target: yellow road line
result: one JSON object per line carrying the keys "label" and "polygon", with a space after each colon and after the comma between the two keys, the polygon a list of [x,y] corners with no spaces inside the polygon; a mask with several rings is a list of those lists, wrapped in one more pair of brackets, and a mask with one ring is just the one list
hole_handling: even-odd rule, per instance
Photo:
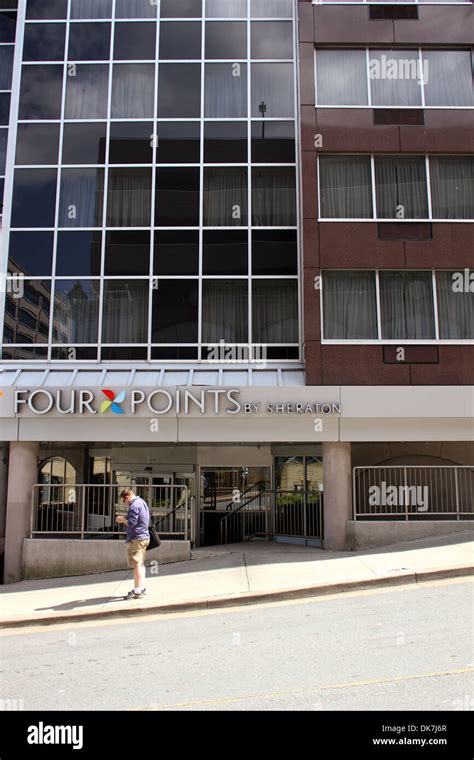
{"label": "yellow road line", "polygon": [[402,676],[386,679],[377,679],[351,682],[339,684],[324,685],[319,687],[309,688],[293,689],[275,692],[230,697],[218,699],[206,700],[200,700],[189,702],[166,705],[155,705],[143,708],[134,708],[133,711],[140,710],[170,710],[188,707],[223,704],[258,699],[267,699],[289,695],[306,694],[329,690],[353,688],[365,686],[385,684],[422,679],[455,675],[474,672],[474,667],[467,667],[454,670],[414,675]]}

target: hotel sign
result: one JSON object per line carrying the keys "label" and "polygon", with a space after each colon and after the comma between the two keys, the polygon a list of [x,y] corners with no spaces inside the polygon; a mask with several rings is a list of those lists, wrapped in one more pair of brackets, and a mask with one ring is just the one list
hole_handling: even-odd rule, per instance
{"label": "hotel sign", "polygon": [[82,416],[157,416],[206,415],[210,416],[235,415],[263,416],[268,417],[285,415],[313,415],[328,416],[341,414],[341,406],[339,402],[309,400],[308,393],[313,390],[308,387],[295,389],[294,393],[301,398],[282,399],[283,388],[266,388],[267,399],[251,398],[255,389],[245,388],[245,399],[242,389],[215,387],[195,388],[178,387],[168,388],[114,390],[106,389],[15,389],[13,393],[13,416],[29,415],[42,416],[53,414],[63,416],[77,415]]}

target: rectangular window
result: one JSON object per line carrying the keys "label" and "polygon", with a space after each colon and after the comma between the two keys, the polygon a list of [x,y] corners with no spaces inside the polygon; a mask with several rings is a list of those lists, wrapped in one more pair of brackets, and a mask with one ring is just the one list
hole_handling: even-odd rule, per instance
{"label": "rectangular window", "polygon": [[133,18],[156,18],[158,4],[153,4],[148,0],[116,0],[115,17],[118,19]]}
{"label": "rectangular window", "polygon": [[113,122],[110,128],[110,139],[109,164],[151,164],[153,159],[153,151],[152,147],[154,128],[153,122]]}
{"label": "rectangular window", "polygon": [[351,271],[324,271],[323,288],[324,338],[328,340],[372,340],[378,338],[377,327],[376,285],[375,272]]}
{"label": "rectangular window", "polygon": [[274,167],[270,168],[253,168],[252,173],[252,225],[257,226],[293,226],[297,225],[296,210],[296,177],[294,168]]}
{"label": "rectangular window", "polygon": [[112,101],[111,118],[153,118],[154,106],[154,89],[155,69],[154,64],[116,64],[113,68]]}
{"label": "rectangular window", "polygon": [[67,15],[68,0],[28,0],[26,17],[28,20],[47,19],[64,19]]}
{"label": "rectangular window", "polygon": [[371,167],[369,156],[321,156],[319,160],[320,194],[320,209],[322,218],[331,218],[364,219],[373,217]]}
{"label": "rectangular window", "polygon": [[207,343],[219,343],[222,339],[227,343],[248,343],[248,282],[240,280],[222,280],[208,281],[204,280],[203,285],[203,329],[202,342]]}
{"label": "rectangular window", "polygon": [[399,156],[375,156],[375,176],[377,199],[377,217],[383,219],[427,219],[429,215],[426,176],[426,168],[425,159],[421,157]]}
{"label": "rectangular window", "polygon": [[155,225],[159,227],[184,227],[199,226],[199,206],[200,196],[199,192],[200,176],[200,168],[157,168],[156,176]]}
{"label": "rectangular window", "polygon": [[83,169],[64,169],[61,173],[61,189],[58,227],[73,227],[78,228],[101,227],[103,222],[103,207],[104,169],[85,168]]}
{"label": "rectangular window", "polygon": [[159,68],[158,101],[158,118],[199,118],[201,111],[201,65],[194,63],[175,64],[171,63],[160,63]]}
{"label": "rectangular window", "polygon": [[109,169],[107,225],[111,227],[146,227],[151,225],[151,194],[152,170],[143,168],[130,167]]}
{"label": "rectangular window", "polygon": [[20,271],[32,276],[50,276],[52,269],[54,234],[52,231],[44,232],[16,232],[10,234],[9,253],[9,271],[15,272]]}
{"label": "rectangular window", "polygon": [[281,63],[256,63],[251,65],[252,99],[252,116],[265,118],[274,117],[293,117],[295,108],[294,99],[294,71],[293,64]]}
{"label": "rectangular window", "polygon": [[105,256],[104,275],[109,276],[148,276],[150,269],[150,231],[126,231],[109,231],[106,236]]}
{"label": "rectangular window", "polygon": [[474,106],[472,63],[472,54],[470,50],[445,51],[422,50],[423,63],[426,68],[425,99],[427,106],[444,106],[448,107],[459,106]]}
{"label": "rectangular window", "polygon": [[15,161],[17,165],[57,165],[58,161],[60,124],[42,124],[31,123],[33,124],[19,124],[17,134],[16,157]]}
{"label": "rectangular window", "polygon": [[246,226],[248,217],[247,203],[248,193],[248,173],[247,168],[206,168],[204,174],[204,226]]}
{"label": "rectangular window", "polygon": [[158,286],[153,292],[152,339],[152,343],[166,343],[170,344],[183,343],[196,343],[198,339],[198,296],[199,286],[197,280],[158,280]]}
{"label": "rectangular window", "polygon": [[102,233],[95,231],[63,231],[58,233],[56,264],[56,276],[63,277],[73,276],[78,277],[96,277],[101,275],[101,249]]}
{"label": "rectangular window", "polygon": [[23,61],[64,61],[66,24],[42,24],[29,24],[25,25],[23,56]]}
{"label": "rectangular window", "polygon": [[14,51],[14,45],[2,45],[0,48],[0,90],[7,90],[11,89]]}
{"label": "rectangular window", "polygon": [[205,13],[207,18],[246,18],[247,14],[247,0],[206,0],[206,9]]}
{"label": "rectangular window", "polygon": [[95,61],[108,60],[110,56],[111,25],[103,23],[81,23],[79,24],[71,24],[69,34],[68,61]]}
{"label": "rectangular window", "polygon": [[248,233],[244,230],[213,230],[204,232],[203,243],[203,275],[248,275]]}
{"label": "rectangular window", "polygon": [[252,280],[253,342],[258,343],[284,344],[298,342],[298,284],[296,280]]}
{"label": "rectangular window", "polygon": [[22,76],[20,94],[19,118],[23,120],[49,120],[60,119],[61,113],[63,67],[58,65],[23,65],[22,70]]}
{"label": "rectangular window", "polygon": [[89,164],[96,165],[105,163],[106,141],[106,123],[83,123],[75,124],[65,124],[64,128],[63,145],[63,164]]}
{"label": "rectangular window", "polygon": [[104,292],[102,332],[102,342],[111,344],[148,343],[148,319],[149,285],[148,280],[109,280],[104,283]]}
{"label": "rectangular window", "polygon": [[65,118],[75,120],[107,119],[107,112],[109,69],[109,65],[99,65],[87,64],[85,65],[77,65],[73,68],[68,68],[67,75],[65,113]]}
{"label": "rectangular window", "polygon": [[393,340],[435,340],[434,300],[431,271],[417,271],[387,272],[380,272],[381,328],[382,339]]}
{"label": "rectangular window", "polygon": [[54,227],[56,198],[57,169],[16,169],[14,179],[12,205],[12,228],[38,228]]}
{"label": "rectangular window", "polygon": [[250,12],[252,18],[292,18],[293,14],[293,0],[251,0]]}
{"label": "rectangular window", "polygon": [[229,59],[234,61],[247,58],[247,24],[238,22],[208,22],[206,25],[205,59]]}
{"label": "rectangular window", "polygon": [[247,134],[247,123],[243,122],[233,122],[206,122],[204,129],[204,163],[247,163],[248,159]]}
{"label": "rectangular window", "polygon": [[375,106],[422,107],[422,75],[419,59],[418,50],[369,50],[369,74],[372,97],[372,104]]}
{"label": "rectangular window", "polygon": [[106,19],[111,18],[112,12],[112,0],[71,0],[71,19]]}
{"label": "rectangular window", "polygon": [[199,231],[167,230],[156,230],[154,240],[154,275],[199,275]]}
{"label": "rectangular window", "polygon": [[316,51],[317,105],[368,105],[366,64],[366,50],[326,50],[322,49]]}
{"label": "rectangular window", "polygon": [[235,118],[247,116],[247,64],[215,63],[205,64],[205,118]]}
{"label": "rectangular window", "polygon": [[466,272],[437,272],[436,276],[437,286],[437,295],[439,319],[439,335],[441,339],[451,339],[470,340],[474,339],[474,284],[470,280],[470,274],[468,269],[468,275],[466,279]]}
{"label": "rectangular window", "polygon": [[114,49],[113,56],[115,60],[150,60],[154,61],[156,56],[156,23],[151,22],[132,23],[122,22],[115,24],[114,35]]}
{"label": "rectangular window", "polygon": [[431,156],[430,161],[430,172],[433,212],[433,219],[463,219],[470,220],[474,219],[474,156]]}
{"label": "rectangular window", "polygon": [[56,280],[55,285],[54,313],[53,318],[53,342],[63,344],[96,344],[98,340],[98,326],[100,281],[76,280]]}

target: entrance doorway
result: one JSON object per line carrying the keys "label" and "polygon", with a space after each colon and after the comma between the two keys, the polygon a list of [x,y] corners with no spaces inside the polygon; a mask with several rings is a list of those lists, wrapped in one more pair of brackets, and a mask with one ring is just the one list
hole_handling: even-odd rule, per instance
{"label": "entrance doorway", "polygon": [[150,509],[152,519],[159,533],[165,538],[179,540],[179,539],[195,541],[194,531],[195,489],[195,472],[160,471],[157,467],[158,472],[147,472],[131,470],[114,471],[114,481],[120,488],[131,487],[135,493],[146,501]]}

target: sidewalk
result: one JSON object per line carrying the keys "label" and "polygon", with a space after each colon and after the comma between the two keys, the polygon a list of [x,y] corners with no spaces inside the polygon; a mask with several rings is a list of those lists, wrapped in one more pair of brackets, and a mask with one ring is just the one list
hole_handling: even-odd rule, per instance
{"label": "sidewalk", "polygon": [[333,552],[293,545],[262,542],[213,547],[193,550],[192,560],[160,566],[156,576],[147,569],[147,595],[141,600],[124,602],[123,597],[133,586],[131,570],[84,576],[23,582],[0,587],[0,629],[39,624],[65,623],[144,614],[194,610],[233,606],[247,603],[297,598],[368,588],[414,583],[428,580],[474,574],[474,546],[472,530],[448,536],[415,541],[382,548],[352,552]]}

